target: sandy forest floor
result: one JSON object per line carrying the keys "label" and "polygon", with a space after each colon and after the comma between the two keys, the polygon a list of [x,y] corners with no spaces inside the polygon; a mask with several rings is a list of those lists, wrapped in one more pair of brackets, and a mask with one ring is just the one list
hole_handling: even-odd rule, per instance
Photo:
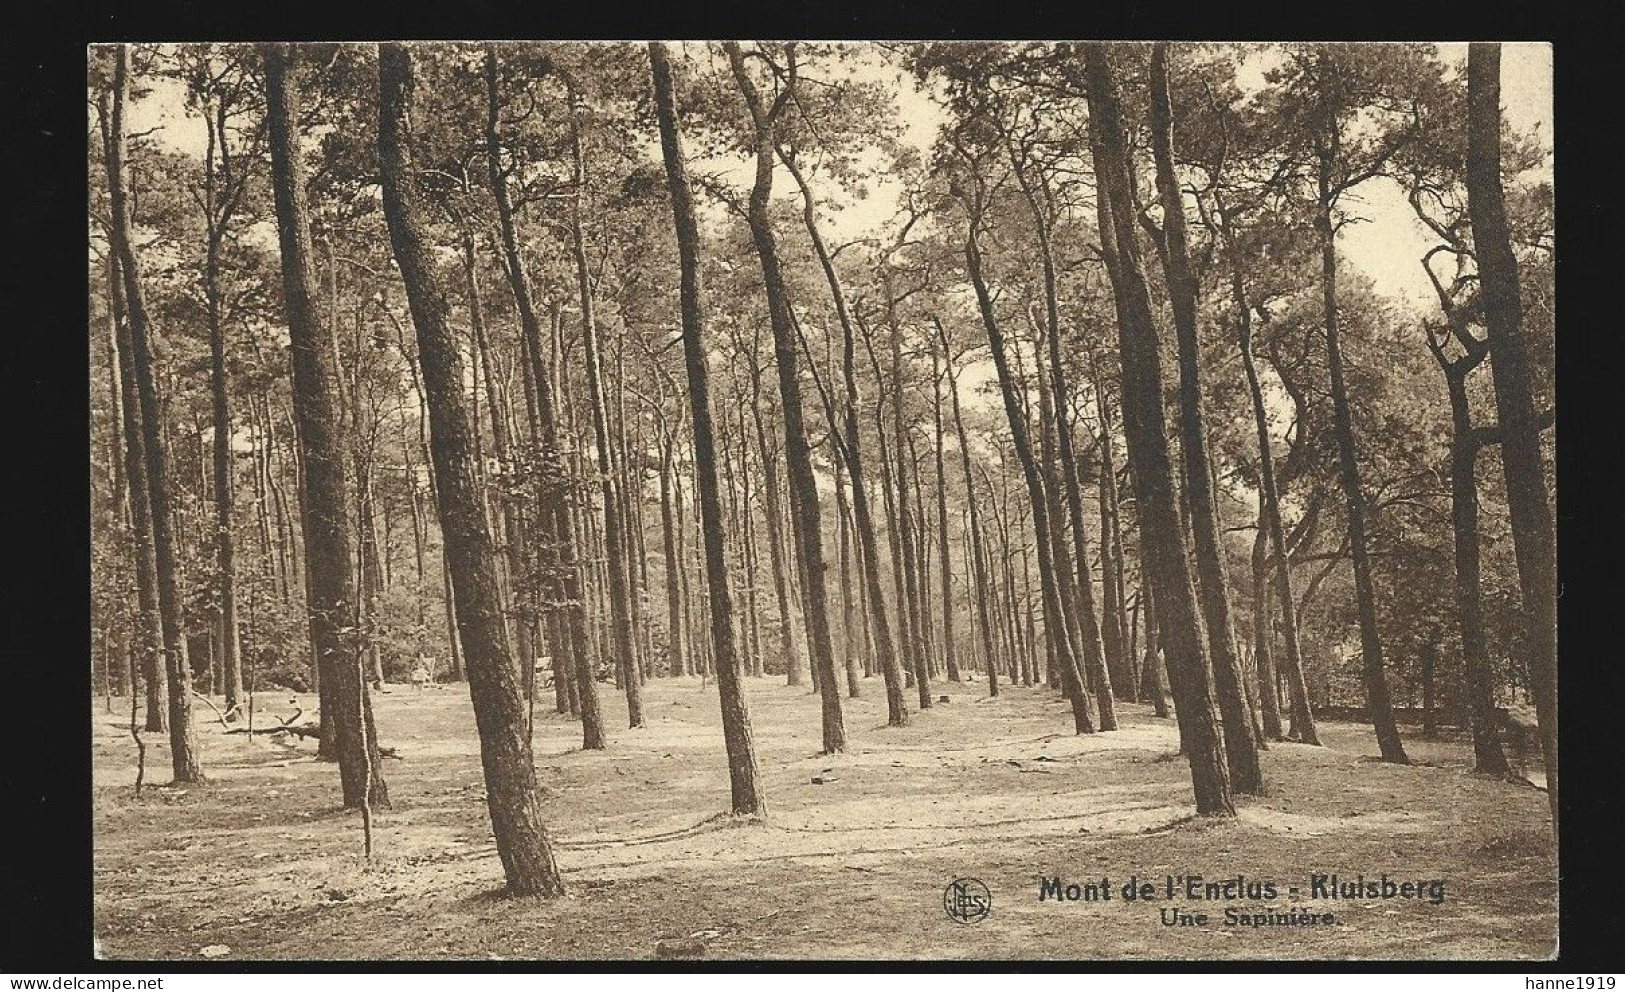
{"label": "sandy forest floor", "polygon": [[[1241,798],[1235,821],[1192,821],[1190,778],[1171,721],[1121,703],[1122,731],[1074,738],[1066,705],[1052,691],[1016,687],[989,701],[983,683],[937,688],[952,700],[888,730],[878,678],[846,707],[850,754],[820,757],[817,698],[773,680],[752,680],[748,690],[769,810],[765,821],[733,825],[718,817],[728,796],[715,687],[687,679],[650,681],[644,695],[649,727],[626,731],[624,697],[600,687],[613,744],[607,752],[579,752],[579,725],[539,709],[534,743],[547,816],[570,893],[562,902],[498,898],[502,877],[487,822],[472,711],[463,685],[419,692],[402,685],[375,699],[382,739],[402,756],[384,765],[394,807],[377,814],[375,863],[363,866],[360,814],[339,812],[336,766],[315,762],[312,740],[288,746],[224,734],[206,706],[197,709],[209,786],[168,789],[168,747],[149,733],[148,778],[161,784],[133,798],[134,752],[122,703],[92,711],[95,782],[95,928],[103,957],[140,959],[651,958],[661,940],[694,938],[714,958],[1546,958],[1555,951],[1555,864],[1543,791],[1471,775],[1464,743],[1406,740],[1415,767],[1381,765],[1369,727],[1323,723],[1324,748],[1275,744],[1265,757],[1268,796]],[[1277,881],[1276,908],[1335,912],[1337,926],[1222,926],[1224,903],[1038,901],[1039,877],[1121,884],[1185,874]],[[1446,880],[1445,902],[1367,899],[1312,903],[1287,898],[1287,886],[1308,887],[1310,872]],[[979,878],[992,893],[992,913],[978,925],[957,924],[944,912],[944,886],[959,877]],[[257,723],[292,714],[288,695],[259,694]],[[1204,926],[1163,926],[1160,908],[1208,911]]]}

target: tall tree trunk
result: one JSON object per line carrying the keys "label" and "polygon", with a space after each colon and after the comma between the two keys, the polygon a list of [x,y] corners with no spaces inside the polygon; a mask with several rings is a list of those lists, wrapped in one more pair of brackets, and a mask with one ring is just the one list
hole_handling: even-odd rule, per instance
{"label": "tall tree trunk", "polygon": [[[837,457],[834,485],[836,499],[839,571],[843,650],[849,699],[861,697],[859,633],[855,626],[851,576],[852,543],[850,534],[848,505],[844,475],[844,457]],[[839,427],[832,419],[830,426],[830,444],[838,453],[840,448]]]}
{"label": "tall tree trunk", "polygon": [[661,443],[660,482],[660,508],[667,608],[668,675],[673,678],[686,674],[683,638],[683,608],[680,582],[681,562],[676,540],[676,511],[673,505],[674,438],[664,436]]}
{"label": "tall tree trunk", "polygon": [[168,723],[174,780],[178,783],[201,783],[207,781],[199,759],[192,717],[190,665],[186,649],[176,533],[170,498],[167,451],[164,446],[163,406],[157,387],[152,324],[147,310],[132,238],[126,164],[127,146],[125,116],[130,86],[130,47],[122,44],[117,48],[107,165],[110,194],[112,247],[119,261],[131,347],[131,367],[138,400],[156,584],[156,598],[167,682]]}
{"label": "tall tree trunk", "polygon": [[586,251],[582,212],[586,181],[585,150],[580,127],[581,112],[573,86],[568,86],[570,107],[570,133],[576,191],[572,201],[569,228],[581,314],[581,328],[597,459],[596,469],[600,477],[612,639],[617,668],[622,673],[629,714],[629,727],[637,728],[645,726],[635,638],[626,526],[616,467],[612,459],[607,402],[594,308],[594,293]]}
{"label": "tall tree trunk", "polygon": [[1106,665],[1111,675],[1114,694],[1119,700],[1132,701],[1138,697],[1134,668],[1134,655],[1129,643],[1124,591],[1124,559],[1115,463],[1115,442],[1108,400],[1101,387],[1104,383],[1096,382],[1096,405],[1101,421],[1099,479],[1099,515],[1101,523],[1102,603],[1102,639]]}
{"label": "tall tree trunk", "polygon": [[[579,708],[583,726],[583,748],[590,750],[607,747],[589,644],[590,639],[580,568],[580,556],[573,512],[568,495],[570,474],[561,452],[555,402],[554,374],[558,363],[549,368],[543,365],[541,326],[519,250],[513,207],[501,161],[501,145],[498,125],[500,108],[496,51],[489,47],[484,55],[487,94],[486,139],[487,175],[496,202],[506,272],[530,358],[536,395],[539,434],[538,467],[541,509],[540,525],[545,542],[552,550],[546,561],[553,579],[550,591],[561,600],[569,669],[574,683],[572,699]],[[556,343],[560,329],[556,311],[551,340]]]}
{"label": "tall tree trunk", "polygon": [[120,280],[118,256],[115,252],[109,259],[109,300],[115,323],[115,339],[118,362],[123,451],[131,525],[133,564],[137,589],[136,637],[138,664],[145,685],[146,731],[159,733],[167,729],[167,672],[163,660],[163,636],[158,607],[156,556],[151,529],[150,496],[139,393],[134,372],[133,349]]}
{"label": "tall tree trunk", "polygon": [[430,413],[440,515],[462,633],[471,695],[480,739],[488,811],[510,894],[560,896],[564,889],[542,816],[519,676],[504,637],[495,548],[483,514],[471,462],[471,431],[462,396],[462,365],[447,318],[448,302],[437,279],[419,203],[420,195],[409,148],[413,76],[412,58],[408,46],[387,43],[379,49],[379,153],[385,213],[393,250],[409,300]]}
{"label": "tall tree trunk", "polygon": [[[1028,178],[1019,161],[1012,161],[1018,180],[1033,217],[1039,243],[1044,292],[1045,316],[1042,326],[1048,349],[1048,381],[1039,383],[1041,408],[1047,405],[1065,484],[1057,486],[1051,462],[1046,458],[1046,471],[1054,507],[1051,512],[1058,519],[1053,529],[1059,585],[1076,627],[1077,645],[1088,688],[1097,703],[1100,730],[1117,730],[1110,672],[1105,662],[1101,631],[1094,604],[1081,487],[1068,414],[1070,400],[1060,346],[1059,290],[1050,236],[1049,189],[1043,176],[1038,180],[1046,185],[1041,192]],[[1063,566],[1068,556],[1060,533],[1064,528],[1060,520],[1070,522],[1075,572]],[[1035,349],[1035,369],[1045,365]]]}
{"label": "tall tree trunk", "polygon": [[957,377],[948,348],[947,333],[940,320],[934,319],[943,349],[957,443],[959,449],[969,520],[968,540],[972,550],[972,565],[976,590],[975,609],[980,632],[990,696],[998,695],[996,657],[989,613],[990,586],[987,565],[984,559],[981,518],[975,495],[968,442],[958,394]]}
{"label": "tall tree trunk", "polygon": [[1263,784],[1252,708],[1248,703],[1242,666],[1236,652],[1227,585],[1201,389],[1197,320],[1198,288],[1188,249],[1183,198],[1175,171],[1173,152],[1173,115],[1168,76],[1168,43],[1156,44],[1151,59],[1151,127],[1157,186],[1162,206],[1164,242],[1163,258],[1175,327],[1179,370],[1179,435],[1194,544],[1198,596],[1205,624],[1212,667],[1224,723],[1223,734],[1232,789],[1243,794],[1260,794]]}
{"label": "tall tree trunk", "polygon": [[[1345,379],[1337,299],[1337,274],[1334,173],[1339,155],[1340,136],[1336,119],[1328,110],[1323,110],[1325,130],[1316,136],[1318,200],[1314,224],[1320,240],[1322,305],[1340,481],[1345,497],[1348,536],[1353,569],[1367,703],[1382,759],[1394,763],[1408,763],[1394,716],[1377,622],[1374,583],[1369,558],[1365,502],[1358,463],[1352,416]],[[1330,101],[1329,80],[1321,80],[1322,102]]]}
{"label": "tall tree trunk", "polygon": [[[884,502],[892,577],[893,601],[896,610],[898,627],[896,643],[906,689],[915,685],[916,659],[915,641],[912,635],[904,572],[905,558],[902,546],[891,453],[888,445],[884,414],[886,407],[885,397],[876,401],[875,421],[877,452],[881,469],[881,485]],[[885,381],[875,365],[877,385]]]}
{"label": "tall tree trunk", "polygon": [[1220,729],[1215,720],[1204,632],[1188,558],[1173,465],[1169,453],[1158,333],[1133,219],[1136,215],[1130,184],[1128,152],[1117,85],[1103,43],[1085,46],[1091,143],[1098,185],[1097,207],[1105,257],[1117,307],[1124,420],[1136,490],[1143,569],[1155,591],[1183,743],[1191,769],[1198,814],[1234,815]]}
{"label": "tall tree trunk", "polygon": [[339,376],[317,306],[302,155],[297,129],[300,101],[294,48],[271,44],[264,49],[273,186],[290,338],[294,396],[304,482],[303,530],[307,564],[307,605],[311,643],[325,689],[323,737],[331,737],[346,807],[389,805],[388,790],[382,771],[370,701],[357,664],[357,643],[346,633],[357,625],[354,548],[346,506],[346,465],[334,392]]}
{"label": "tall tree trunk", "polygon": [[[789,576],[791,554],[786,547],[782,527],[783,518],[777,456],[767,446],[767,434],[760,400],[753,405],[755,433],[764,476],[762,487],[764,514],[768,530],[770,564],[772,569],[778,612],[778,639],[788,685],[797,686],[803,682],[802,661],[799,644],[795,637]],[[753,394],[760,397],[754,353],[752,359]]]}
{"label": "tall tree trunk", "polygon": [[223,676],[225,707],[228,716],[242,704],[242,674],[237,606],[236,553],[234,530],[234,481],[232,467],[232,427],[224,323],[220,310],[218,275],[219,237],[211,232],[206,254],[204,283],[211,358],[211,388],[213,427],[213,489],[216,531],[215,535],[218,663]]}
{"label": "tall tree trunk", "polygon": [[1031,502],[1046,631],[1057,655],[1057,665],[1074,718],[1075,731],[1080,734],[1096,732],[1089,700],[1067,630],[1060,592],[1051,555],[1052,542],[1049,500],[1042,483],[1005,348],[1004,336],[998,325],[991,295],[983,275],[977,230],[981,221],[979,209],[971,218],[964,253],[997,373],[1007,417]]}
{"label": "tall tree trunk", "polygon": [[796,346],[787,289],[784,284],[769,214],[773,166],[772,121],[752,83],[739,44],[730,42],[725,45],[733,73],[752,116],[755,134],[756,172],[747,215],[753,241],[763,269],[785,423],[787,471],[791,497],[791,508],[804,564],[807,636],[821,692],[823,748],[827,754],[844,749],[846,743],[840,691],[835,681],[833,651],[827,616],[827,600],[818,493],[803,417]]}
{"label": "tall tree trunk", "polygon": [[697,490],[711,604],[711,631],[730,777],[732,809],[735,814],[758,815],[765,812],[749,714],[740,684],[741,673],[732,630],[732,600],[727,580],[720,502],[718,493],[699,254],[700,241],[678,123],[671,68],[664,44],[650,41],[649,48],[656,109],[677,238],[681,271],[680,302],[687,378],[691,399]]}
{"label": "tall tree trunk", "polygon": [[1468,139],[1466,184],[1490,351],[1499,427],[1502,433],[1501,452],[1529,651],[1531,687],[1537,713],[1554,832],[1557,828],[1559,811],[1557,739],[1557,587],[1555,533],[1541,440],[1541,420],[1535,408],[1534,370],[1522,324],[1521,288],[1516,258],[1512,252],[1501,183],[1500,117],[1500,44],[1476,42],[1468,47]]}
{"label": "tall tree trunk", "polygon": [[[894,486],[898,536],[899,565],[903,581],[903,598],[898,611],[905,614],[908,622],[904,628],[910,638],[908,654],[912,659],[919,709],[929,709],[932,704],[919,584],[918,561],[908,478],[911,460],[907,454],[908,444],[903,412],[903,388],[901,376],[901,330],[896,319],[894,307],[888,303],[887,312],[890,333],[891,367],[892,450],[895,456]],[[891,296],[889,278],[884,289],[889,300]]]}
{"label": "tall tree trunk", "polygon": [[1220,200],[1216,210],[1229,261],[1232,298],[1236,311],[1238,327],[1238,345],[1249,391],[1259,454],[1259,478],[1261,509],[1274,560],[1273,583],[1281,615],[1282,637],[1285,653],[1283,674],[1287,683],[1291,705],[1289,735],[1305,744],[1320,745],[1308,697],[1286,537],[1281,517],[1279,491],[1265,405],[1252,347],[1252,322],[1249,304],[1227,212]]}
{"label": "tall tree trunk", "polygon": [[[860,598],[865,616],[873,618],[873,629],[888,700],[888,726],[902,726],[907,724],[907,711],[902,699],[903,680],[893,648],[889,624],[879,586],[878,548],[864,480],[858,430],[858,394],[855,375],[855,340],[852,316],[840,281],[816,221],[815,204],[811,190],[793,155],[781,151],[780,155],[803,195],[803,219],[828,284],[843,334],[843,370],[845,389],[843,412],[844,433],[837,433],[832,422],[832,433],[837,443],[837,454],[851,477],[853,493],[853,522],[858,538],[861,579]],[[857,697],[856,687],[849,687],[852,696]],[[865,624],[865,637],[871,632]]]}

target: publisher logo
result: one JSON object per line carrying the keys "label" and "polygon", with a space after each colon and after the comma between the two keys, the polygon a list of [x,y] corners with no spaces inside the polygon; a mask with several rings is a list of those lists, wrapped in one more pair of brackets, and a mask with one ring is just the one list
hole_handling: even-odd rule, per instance
{"label": "publisher logo", "polygon": [[943,899],[944,908],[949,918],[959,924],[977,924],[986,919],[991,910],[991,895],[987,887],[979,880],[972,877],[953,880],[945,889]]}

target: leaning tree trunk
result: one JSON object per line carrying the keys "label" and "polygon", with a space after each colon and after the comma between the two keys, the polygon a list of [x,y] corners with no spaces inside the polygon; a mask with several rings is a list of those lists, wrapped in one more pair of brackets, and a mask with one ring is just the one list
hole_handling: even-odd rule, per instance
{"label": "leaning tree trunk", "polygon": [[818,493],[803,416],[796,346],[787,288],[784,283],[769,213],[774,158],[771,120],[747,71],[739,44],[731,42],[726,45],[732,71],[751,114],[754,127],[756,166],[747,219],[762,268],[774,343],[786,437],[786,459],[792,512],[807,585],[805,592],[807,637],[821,695],[823,749],[827,754],[843,750],[846,744],[841,697],[835,674],[833,648],[827,617],[827,600]]}
{"label": "leaning tree trunk", "polygon": [[307,567],[307,603],[310,638],[323,686],[329,690],[322,733],[333,737],[345,807],[389,805],[388,792],[381,765],[369,696],[356,663],[356,644],[345,632],[355,625],[354,547],[346,505],[346,463],[338,426],[336,388],[338,373],[318,309],[301,148],[296,128],[301,103],[293,48],[272,44],[265,49],[268,124],[273,183],[291,349],[294,403],[303,479],[302,523]]}
{"label": "leaning tree trunk", "polygon": [[[1238,322],[1238,345],[1249,391],[1259,454],[1259,477],[1261,509],[1274,560],[1273,583],[1281,613],[1282,639],[1285,652],[1283,667],[1291,704],[1290,735],[1305,744],[1316,745],[1320,743],[1308,695],[1297,620],[1296,600],[1292,589],[1290,560],[1280,509],[1279,491],[1264,400],[1252,347],[1251,311],[1226,213],[1221,203],[1217,211],[1227,253],[1230,257],[1231,291]],[[1259,607],[1267,614],[1267,608],[1261,603]]]}
{"label": "leaning tree trunk", "polygon": [[1055,652],[1066,696],[1071,706],[1076,734],[1094,733],[1096,729],[1090,711],[1089,700],[1068,632],[1051,554],[1052,541],[1048,499],[1043,486],[1005,349],[1004,337],[996,318],[992,298],[984,277],[978,239],[979,216],[972,216],[964,252],[997,373],[1009,425],[1031,502],[1046,630]]}
{"label": "leaning tree trunk", "polygon": [[1159,336],[1133,219],[1136,215],[1130,183],[1128,150],[1117,86],[1103,43],[1085,46],[1091,144],[1098,185],[1097,205],[1103,252],[1114,289],[1119,331],[1123,417],[1133,472],[1141,534],[1142,569],[1154,589],[1184,750],[1191,768],[1198,814],[1234,815],[1220,729],[1215,721],[1204,634],[1184,538],[1164,408]]}
{"label": "leaning tree trunk", "polygon": [[162,426],[163,407],[157,388],[152,328],[132,241],[132,222],[125,161],[127,150],[125,113],[129,97],[130,51],[128,44],[117,47],[107,169],[110,193],[112,247],[119,261],[131,347],[131,370],[137,389],[156,582],[156,596],[168,690],[168,722],[174,780],[178,783],[201,783],[207,781],[198,757],[191,701],[191,675],[185,640],[178,555]]}
{"label": "leaning tree trunk", "polygon": [[[1069,393],[1061,357],[1058,283],[1051,240],[1051,215],[1045,208],[1051,199],[1046,179],[1041,175],[1042,191],[1029,181],[1020,163],[1013,161],[1017,178],[1033,217],[1039,245],[1045,304],[1044,336],[1047,344],[1048,381],[1039,383],[1041,407],[1047,404],[1065,484],[1050,487],[1056,515],[1070,522],[1073,546],[1069,553],[1061,540],[1062,523],[1054,526],[1055,558],[1059,582],[1068,608],[1076,619],[1078,644],[1089,688],[1097,703],[1100,730],[1117,730],[1110,669],[1107,665],[1099,620],[1096,614],[1088,556],[1087,533],[1083,514],[1081,485],[1068,416]],[[1068,556],[1074,559],[1072,570],[1061,567]],[[1035,368],[1046,363],[1035,353]],[[1054,469],[1047,470],[1052,482]]]}
{"label": "leaning tree trunk", "polygon": [[420,193],[409,148],[413,75],[412,58],[408,46],[387,43],[379,48],[379,154],[386,221],[412,313],[429,410],[444,549],[451,572],[471,694],[480,741],[488,810],[510,894],[562,896],[564,887],[541,816],[540,796],[529,739],[520,677],[506,644],[495,547],[482,510],[473,468],[470,424],[462,399],[463,367],[448,320],[448,301],[438,281],[420,205]]}
{"label": "leaning tree trunk", "polygon": [[1516,259],[1512,252],[1501,183],[1500,118],[1500,44],[1476,42],[1468,47],[1468,138],[1466,184],[1490,351],[1499,427],[1502,433],[1501,453],[1529,648],[1531,688],[1536,708],[1554,832],[1559,816],[1557,741],[1557,588],[1555,534],[1541,438],[1541,421],[1534,403],[1534,369],[1522,323],[1521,289]]}
{"label": "leaning tree trunk", "polygon": [[541,326],[520,255],[513,208],[501,162],[496,52],[488,47],[485,57],[487,94],[486,147],[488,177],[496,203],[507,275],[531,362],[536,393],[539,436],[538,466],[543,537],[553,548],[547,562],[552,566],[552,590],[563,595],[562,613],[569,670],[573,684],[571,697],[583,720],[583,749],[603,749],[606,742],[589,644],[588,623],[580,574],[577,534],[568,494],[568,471],[561,453],[551,370],[543,364]]}
{"label": "leaning tree trunk", "polygon": [[1194,543],[1198,595],[1208,637],[1208,644],[1224,727],[1224,740],[1232,787],[1237,793],[1258,794],[1263,786],[1254,721],[1233,630],[1201,390],[1199,347],[1197,337],[1198,286],[1188,250],[1183,197],[1173,167],[1173,116],[1168,77],[1168,43],[1159,43],[1153,47],[1151,63],[1151,131],[1157,183],[1162,209],[1165,248],[1163,258],[1175,327],[1179,370],[1179,432]]}
{"label": "leaning tree trunk", "polygon": [[740,684],[741,674],[733,637],[731,595],[727,581],[720,500],[718,493],[699,254],[700,241],[678,123],[671,68],[664,44],[650,41],[649,46],[656,109],[678,244],[681,273],[680,304],[687,375],[690,390],[697,483],[710,601],[712,642],[730,773],[732,809],[735,814],[760,814],[765,811],[748,710]]}
{"label": "leaning tree trunk", "polygon": [[1314,221],[1320,242],[1323,315],[1340,480],[1346,503],[1347,528],[1354,578],[1363,671],[1368,705],[1382,760],[1394,763],[1408,763],[1394,716],[1377,622],[1374,582],[1369,557],[1365,501],[1358,464],[1352,415],[1344,373],[1345,363],[1341,345],[1337,293],[1336,228],[1333,217],[1333,172],[1337,164],[1339,136],[1335,119],[1328,112],[1325,132],[1316,138],[1318,199]]}

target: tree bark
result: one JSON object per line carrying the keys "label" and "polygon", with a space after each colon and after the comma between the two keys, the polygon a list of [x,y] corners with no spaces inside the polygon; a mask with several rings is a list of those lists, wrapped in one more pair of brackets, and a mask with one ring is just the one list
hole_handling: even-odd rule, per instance
{"label": "tree bark", "polygon": [[413,317],[430,414],[440,516],[464,642],[465,661],[480,740],[488,810],[510,894],[560,896],[565,890],[541,816],[540,797],[528,735],[520,679],[504,637],[495,548],[482,511],[473,470],[471,431],[462,396],[462,365],[448,321],[448,302],[435,274],[432,253],[421,217],[420,196],[410,150],[410,120],[414,74],[409,47],[397,43],[379,46],[379,154],[386,221]]}
{"label": "tree bark", "polygon": [[1340,136],[1337,121],[1329,109],[1331,80],[1322,79],[1319,86],[1324,130],[1315,136],[1318,194],[1314,224],[1320,240],[1322,305],[1340,482],[1345,496],[1347,525],[1356,596],[1363,671],[1368,707],[1383,761],[1404,764],[1408,762],[1394,717],[1377,622],[1374,583],[1369,560],[1365,499],[1361,483],[1351,411],[1345,379],[1337,299],[1336,225],[1333,216],[1336,195],[1332,176],[1339,156]]}
{"label": "tree bark", "polygon": [[671,196],[681,269],[680,302],[687,376],[691,399],[697,489],[711,609],[711,632],[730,773],[732,809],[735,814],[758,815],[765,812],[749,714],[740,683],[740,665],[736,655],[732,625],[732,600],[727,581],[720,502],[718,494],[699,255],[700,237],[687,176],[670,63],[664,44],[650,41],[649,50],[656,109],[669,191]]}
{"label": "tree bark", "polygon": [[1516,258],[1512,252],[1501,182],[1500,119],[1500,44],[1475,42],[1468,47],[1468,141],[1466,183],[1490,351],[1498,420],[1502,436],[1501,451],[1529,650],[1531,687],[1537,713],[1554,832],[1559,818],[1557,711],[1557,583],[1555,533],[1534,393],[1534,372],[1523,329],[1521,291]]}
{"label": "tree bark", "polygon": [[497,128],[500,108],[495,50],[488,48],[485,57],[487,97],[486,136],[487,173],[497,207],[506,271],[530,357],[536,393],[539,435],[538,466],[543,537],[553,550],[548,559],[554,579],[551,591],[560,596],[570,669],[574,683],[572,698],[579,708],[583,726],[583,748],[589,750],[607,747],[592,661],[576,529],[568,495],[569,475],[560,447],[552,371],[543,364],[541,326],[519,250],[513,207],[501,161],[501,142]]}
{"label": "tree bark", "polygon": [[168,455],[163,442],[163,406],[156,382],[154,335],[132,241],[132,222],[126,171],[127,142],[125,116],[130,86],[130,46],[117,47],[106,169],[110,192],[112,247],[119,261],[131,347],[131,367],[138,401],[156,583],[156,599],[167,683],[168,723],[174,781],[178,783],[203,783],[207,780],[199,760],[192,716],[190,666],[186,648],[177,545],[170,494]]}
{"label": "tree bark", "polygon": [[1183,743],[1191,769],[1199,815],[1235,815],[1220,729],[1215,721],[1205,639],[1188,557],[1168,441],[1157,328],[1134,224],[1135,210],[1130,186],[1128,153],[1117,86],[1103,43],[1085,45],[1091,144],[1098,185],[1099,226],[1117,308],[1122,378],[1122,405],[1140,519],[1142,567],[1154,588]]}
{"label": "tree bark", "polygon": [[1264,789],[1252,709],[1249,705],[1232,623],[1201,389],[1197,318],[1198,286],[1189,255],[1183,198],[1175,172],[1173,152],[1173,115],[1168,76],[1168,43],[1154,45],[1151,60],[1151,130],[1165,246],[1163,258],[1175,328],[1179,371],[1179,434],[1195,554],[1196,584],[1224,726],[1223,733],[1232,790],[1246,794],[1258,794]]}
{"label": "tree bark", "polygon": [[796,346],[787,290],[784,284],[769,213],[774,155],[772,140],[773,113],[765,109],[746,68],[739,44],[730,42],[725,45],[734,76],[749,109],[754,128],[756,166],[748,213],[752,239],[761,263],[773,335],[786,437],[786,458],[793,515],[806,577],[806,626],[813,666],[817,669],[822,706],[823,749],[827,754],[843,750],[846,743],[841,698],[834,672],[833,646],[829,629],[818,493],[803,417]]}
{"label": "tree bark", "polygon": [[388,789],[382,770],[370,700],[357,664],[358,641],[346,633],[357,626],[354,547],[346,505],[347,472],[342,441],[334,430],[339,424],[335,391],[338,375],[318,310],[301,147],[297,129],[300,101],[295,50],[289,46],[269,45],[264,49],[272,174],[291,349],[294,397],[304,481],[303,530],[307,564],[307,605],[311,643],[330,703],[324,699],[323,735],[333,737],[345,807],[389,806]]}

